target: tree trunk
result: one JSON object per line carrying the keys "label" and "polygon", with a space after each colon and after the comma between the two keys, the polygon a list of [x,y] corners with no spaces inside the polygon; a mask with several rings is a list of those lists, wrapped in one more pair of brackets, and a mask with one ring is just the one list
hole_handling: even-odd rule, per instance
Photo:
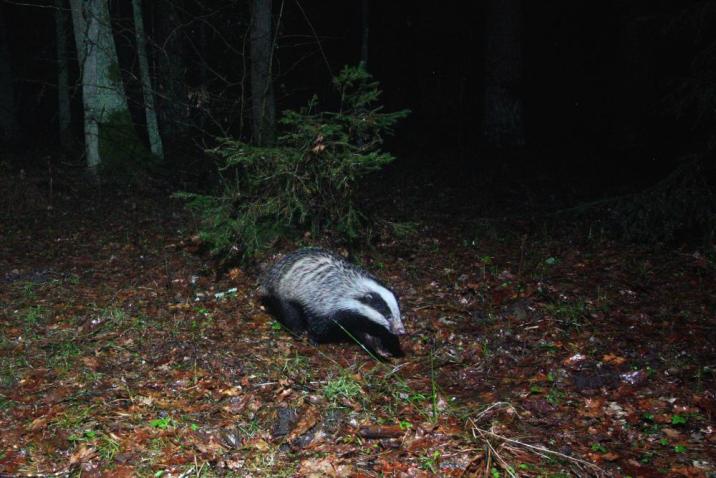
{"label": "tree trunk", "polygon": [[484,137],[488,145],[499,147],[519,147],[525,144],[522,91],[523,59],[521,39],[522,29],[522,21],[521,0],[488,0],[486,7],[485,98],[483,125]]}
{"label": "tree trunk", "polygon": [[107,0],[70,0],[76,42],[81,74],[84,114],[85,145],[88,171],[92,177],[98,178],[99,168],[120,169],[132,175],[130,163],[147,157],[146,151],[134,130],[121,77],[116,49],[112,32]]}
{"label": "tree trunk", "polygon": [[141,78],[147,128],[151,152],[160,159],[163,159],[163,147],[161,137],[159,132],[153,92],[151,87],[150,72],[147,57],[146,40],[143,23],[143,19],[140,0],[132,0],[132,5],[139,64],[140,76]]}
{"label": "tree trunk", "polygon": [[72,150],[72,132],[71,127],[72,123],[70,102],[69,83],[69,68],[67,52],[67,31],[65,11],[65,5],[63,0],[55,0],[55,9],[56,43],[57,67],[58,115],[58,122],[60,145],[66,151]]}
{"label": "tree trunk", "polygon": [[7,143],[15,142],[18,138],[19,128],[17,117],[17,108],[15,100],[14,75],[12,70],[9,46],[5,27],[3,19],[4,18],[2,10],[0,10],[0,141]]}
{"label": "tree trunk", "polygon": [[360,63],[365,70],[368,70],[369,39],[369,30],[370,32],[369,23],[369,0],[362,0],[361,6],[362,24],[361,54]]}
{"label": "tree trunk", "polygon": [[250,39],[251,67],[252,133],[254,142],[259,145],[270,145],[274,143],[275,137],[275,102],[271,77],[273,50],[271,16],[272,0],[253,0],[252,17]]}
{"label": "tree trunk", "polygon": [[183,45],[180,27],[182,23],[175,0],[163,0],[156,2],[157,8],[156,14],[158,35],[155,43],[162,46],[155,51],[159,74],[157,83],[159,95],[159,118],[161,133],[164,138],[174,138],[182,135],[188,128],[186,83]]}
{"label": "tree trunk", "polygon": [[620,107],[612,112],[611,129],[608,140],[611,146],[624,150],[632,150],[643,148],[647,143],[643,118],[647,115],[651,105],[649,99],[656,95],[655,78],[659,76],[650,71],[650,56],[644,53],[651,50],[649,40],[659,35],[651,30],[650,17],[640,15],[639,5],[629,0],[621,0],[615,3],[616,16],[619,20],[618,49],[616,57],[619,75],[615,75],[611,89],[616,98],[621,98],[629,103],[629,108]]}

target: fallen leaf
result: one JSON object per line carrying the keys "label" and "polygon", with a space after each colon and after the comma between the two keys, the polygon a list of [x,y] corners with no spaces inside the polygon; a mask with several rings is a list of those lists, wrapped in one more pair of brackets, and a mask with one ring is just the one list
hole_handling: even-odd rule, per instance
{"label": "fallen leaf", "polygon": [[316,409],[313,407],[308,407],[301,415],[299,420],[294,427],[286,439],[289,443],[313,428],[316,423],[318,414]]}
{"label": "fallen leaf", "polygon": [[77,450],[71,455],[69,461],[70,465],[74,465],[78,463],[83,463],[88,461],[96,455],[96,451],[94,447],[89,446],[86,444],[81,444]]}
{"label": "fallen leaf", "polygon": [[624,364],[626,361],[626,359],[622,357],[616,355],[610,354],[605,354],[602,358],[602,362],[608,364],[614,365],[616,366]]}
{"label": "fallen leaf", "polygon": [[90,369],[94,371],[95,371],[99,368],[100,364],[98,358],[94,356],[84,356],[86,357],[82,357],[82,361],[85,366]]}

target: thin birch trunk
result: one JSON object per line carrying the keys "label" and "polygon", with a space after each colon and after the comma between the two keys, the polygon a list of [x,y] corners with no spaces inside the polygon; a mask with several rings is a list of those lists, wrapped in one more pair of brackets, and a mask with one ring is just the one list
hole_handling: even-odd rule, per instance
{"label": "thin birch trunk", "polygon": [[140,73],[145,109],[147,128],[151,152],[162,160],[164,156],[162,140],[159,132],[153,92],[151,85],[150,73],[147,56],[146,39],[143,24],[143,19],[140,0],[132,0],[132,5]]}
{"label": "thin birch trunk", "polygon": [[100,165],[109,165],[126,173],[132,174],[130,163],[137,164],[137,158],[146,157],[146,150],[139,140],[133,127],[119,67],[118,58],[113,36],[107,0],[70,0],[75,39],[80,65],[83,98],[85,143],[88,172],[97,179]]}
{"label": "thin birch trunk", "polygon": [[81,80],[84,117],[84,133],[87,168],[90,175],[96,179],[98,174],[97,170],[101,160],[99,150],[99,130],[96,111],[97,95],[97,51],[98,27],[95,13],[97,0],[91,0],[87,2],[80,0],[70,0],[75,42],[77,51]]}

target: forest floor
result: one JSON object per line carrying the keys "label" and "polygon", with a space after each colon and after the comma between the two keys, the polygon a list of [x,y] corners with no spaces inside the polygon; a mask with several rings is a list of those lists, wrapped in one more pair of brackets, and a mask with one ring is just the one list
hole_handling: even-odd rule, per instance
{"label": "forest floor", "polygon": [[62,200],[53,207],[0,224],[0,476],[27,476],[279,477],[564,476],[703,477],[716,474],[716,373],[716,268],[713,251],[654,249],[588,238],[588,231],[567,228],[533,231],[517,222],[456,221],[453,217],[416,208],[406,235],[379,234],[373,248],[360,251],[355,258],[398,291],[408,334],[402,341],[406,357],[378,363],[354,344],[316,345],[291,338],[260,308],[255,297],[256,269],[233,268],[217,280],[204,258],[192,249],[190,224],[181,208],[165,199]]}

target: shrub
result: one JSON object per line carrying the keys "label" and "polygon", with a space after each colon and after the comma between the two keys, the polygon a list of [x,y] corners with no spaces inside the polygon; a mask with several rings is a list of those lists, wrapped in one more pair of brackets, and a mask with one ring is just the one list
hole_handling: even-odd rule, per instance
{"label": "shrub", "polygon": [[700,239],[708,245],[716,236],[716,194],[714,194],[714,181],[716,170],[710,157],[708,161],[700,158],[686,163],[679,167],[666,178],[647,190],[617,201],[613,210],[616,225],[626,239],[648,242],[668,242],[683,238]]}
{"label": "shrub", "polygon": [[377,84],[363,68],[346,67],[333,81],[341,99],[338,111],[322,112],[318,110],[318,99],[314,96],[305,108],[298,111],[285,111],[280,120],[283,133],[274,147],[258,147],[233,138],[222,139],[217,147],[209,151],[218,159],[222,181],[220,194],[215,196],[184,193],[178,194],[201,218],[200,237],[211,246],[212,253],[225,259],[252,259],[281,236],[290,232],[310,229],[315,235],[326,229],[334,231],[348,241],[354,241],[364,236],[363,228],[366,215],[355,203],[359,180],[367,174],[382,168],[395,158],[381,149],[383,135],[390,133],[395,122],[407,115],[407,111],[384,113],[378,102],[381,93]]}

